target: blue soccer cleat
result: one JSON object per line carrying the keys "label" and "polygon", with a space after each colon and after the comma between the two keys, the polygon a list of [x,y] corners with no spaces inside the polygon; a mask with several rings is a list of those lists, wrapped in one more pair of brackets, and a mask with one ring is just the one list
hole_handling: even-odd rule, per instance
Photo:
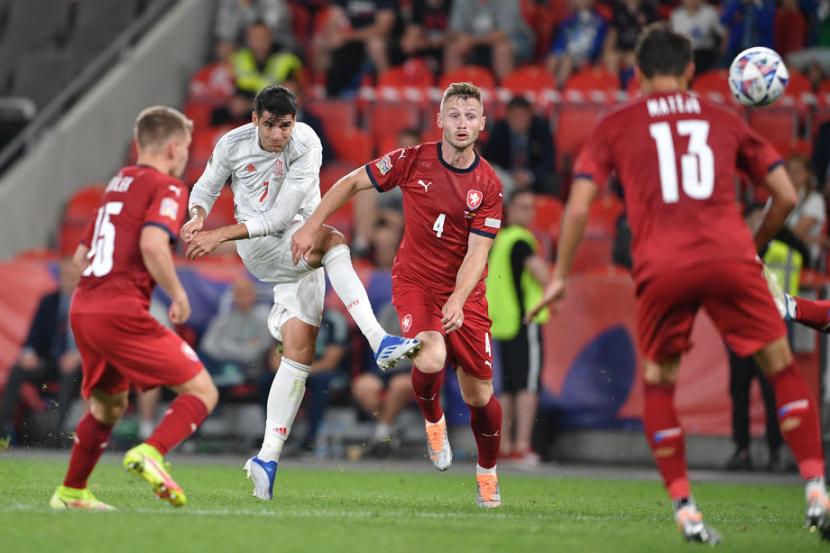
{"label": "blue soccer cleat", "polygon": [[419,352],[422,345],[420,340],[416,339],[408,339],[403,337],[392,335],[388,335],[384,337],[375,353],[375,360],[380,369],[384,371],[394,368],[398,361],[405,357],[411,358]]}
{"label": "blue soccer cleat", "polygon": [[273,489],[278,466],[277,461],[263,461],[255,456],[247,460],[244,469],[248,479],[252,480],[254,486],[252,495],[262,500],[271,500],[273,496]]}

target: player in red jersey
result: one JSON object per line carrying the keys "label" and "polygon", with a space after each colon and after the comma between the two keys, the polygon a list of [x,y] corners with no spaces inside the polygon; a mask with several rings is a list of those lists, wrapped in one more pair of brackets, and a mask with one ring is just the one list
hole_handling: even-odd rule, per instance
{"label": "player in red jersey", "polygon": [[113,427],[126,410],[130,383],[144,389],[166,385],[178,394],[163,419],[147,441],[125,453],[124,467],[149,482],[158,496],[177,507],[186,504],[184,492],[166,471],[163,456],[199,426],[216,404],[219,394],[203,365],[188,344],[149,315],[150,296],[156,281],[172,300],[168,314],[173,323],[186,322],[191,312],[189,301],[175,271],[170,244],[175,241],[187,210],[187,190],[179,178],[187,162],[192,124],[182,113],[160,106],[144,109],[135,122],[134,135],[138,150],[137,165],[124,168],[108,183],[95,219],[87,229],[73,259],[84,271],[70,307],[70,323],[82,360],[83,374],[82,395],[89,400],[89,410],[78,423],[66,478],[49,501],[52,508],[108,510],[113,508],[95,498],[87,488],[87,480],[105,447]]}
{"label": "player in red jersey", "polygon": [[[818,527],[826,538],[830,533],[827,495],[823,479],[824,465],[816,403],[794,363],[783,323],[768,291],[756,253],[783,223],[796,201],[794,189],[775,150],[736,114],[684,91],[694,72],[690,41],[661,24],[644,31],[637,48],[637,61],[644,95],[603,115],[576,161],[574,182],[562,224],[558,263],[540,306],[563,298],[576,247],[584,234],[590,203],[613,170],[621,181],[633,238],[632,246],[637,302],[638,343],[644,358],[645,396],[644,429],[666,487],[674,503],[676,523],[687,540],[717,543],[719,536],[704,524],[692,498],[687,473],[683,433],[672,402],[681,354],[690,348],[689,337],[697,310],[705,307],[731,349],[741,356],[753,355],[775,390],[781,431],[793,453],[806,484],[808,524]],[[736,206],[733,182],[736,164],[769,190],[772,202],[753,240]]]}
{"label": "player in red jersey", "polygon": [[501,503],[495,461],[500,447],[501,407],[493,393],[489,321],[484,282],[488,252],[501,224],[503,199],[501,183],[491,167],[473,148],[485,124],[479,89],[468,83],[452,83],[444,93],[436,123],[443,129],[443,141],[395,150],[340,179],[326,195],[311,217],[294,236],[292,247],[295,263],[312,248],[314,234],[328,217],[358,192],[375,187],[380,193],[398,186],[403,190],[405,221],[404,237],[392,270],[393,300],[404,336],[420,338],[423,350],[414,357],[412,376],[416,398],[424,416],[430,458],[437,470],[448,470],[452,459],[439,393],[447,359],[456,369],[462,395],[471,412],[471,424],[478,448],[477,485],[479,506],[497,508]]}

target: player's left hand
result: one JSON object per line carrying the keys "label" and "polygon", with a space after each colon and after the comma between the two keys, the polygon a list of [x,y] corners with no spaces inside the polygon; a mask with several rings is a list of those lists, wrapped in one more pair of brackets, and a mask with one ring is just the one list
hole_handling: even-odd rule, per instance
{"label": "player's left hand", "polygon": [[524,320],[526,324],[532,321],[537,314],[549,304],[554,304],[550,306],[555,312],[555,304],[564,298],[566,290],[566,280],[561,278],[555,278],[548,283],[545,289],[542,299],[531,309],[526,314]]}
{"label": "player's left hand", "polygon": [[315,231],[309,227],[308,223],[304,223],[301,228],[294,233],[291,240],[292,261],[296,266],[302,258],[303,260],[308,254],[312,252],[314,245]]}
{"label": "player's left hand", "polygon": [[186,252],[187,259],[193,260],[201,258],[215,250],[223,241],[218,229],[207,231],[202,231],[195,235],[188,244]]}
{"label": "player's left hand", "polygon": [[464,318],[463,307],[463,303],[458,300],[453,296],[451,296],[442,308],[442,314],[443,316],[441,320],[443,326],[443,330],[448,333],[456,330],[462,327]]}

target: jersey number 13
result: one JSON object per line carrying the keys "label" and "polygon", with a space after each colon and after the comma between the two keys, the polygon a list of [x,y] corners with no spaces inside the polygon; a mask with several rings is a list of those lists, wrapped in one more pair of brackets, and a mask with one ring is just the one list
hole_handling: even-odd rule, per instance
{"label": "jersey number 13", "polygon": [[[689,136],[688,151],[682,154],[680,160],[682,191],[690,198],[698,200],[708,199],[714,191],[714,154],[708,143],[709,123],[701,120],[683,120],[677,122],[676,130],[679,136]],[[670,123],[662,122],[649,125],[650,136],[654,139],[657,148],[662,198],[665,203],[675,203],[679,201],[679,190],[675,148]]]}

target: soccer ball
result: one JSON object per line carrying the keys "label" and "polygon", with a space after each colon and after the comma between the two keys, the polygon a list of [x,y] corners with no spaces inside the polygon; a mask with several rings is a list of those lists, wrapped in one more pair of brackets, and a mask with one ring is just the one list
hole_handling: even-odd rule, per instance
{"label": "soccer ball", "polygon": [[779,54],[773,50],[765,47],[752,47],[738,54],[733,61],[730,67],[728,80],[731,91],[735,99],[741,104],[755,107],[768,105],[774,102],[783,95],[789,79],[788,71]]}

